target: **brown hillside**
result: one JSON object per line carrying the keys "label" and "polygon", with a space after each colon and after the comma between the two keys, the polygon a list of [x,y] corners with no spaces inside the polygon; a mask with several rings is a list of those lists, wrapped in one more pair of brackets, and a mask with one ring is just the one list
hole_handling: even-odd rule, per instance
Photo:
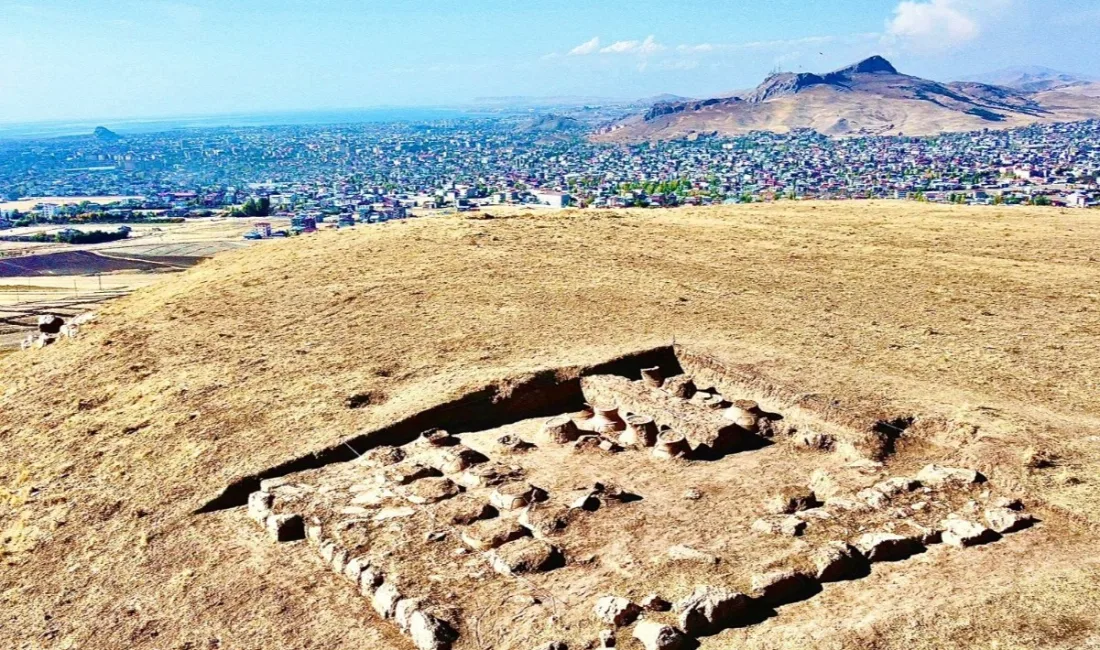
{"label": "brown hillside", "polygon": [[[828,586],[821,597],[786,607],[775,619],[703,640],[703,647],[956,648],[1076,648],[1099,644],[1100,405],[1100,222],[1092,212],[1047,209],[949,208],[907,203],[785,203],[739,207],[656,211],[524,213],[490,219],[434,218],[325,233],[229,252],[108,306],[78,340],[0,357],[0,481],[11,493],[0,505],[3,554],[0,578],[0,648],[411,648],[300,543],[276,546],[237,508],[194,514],[232,483],[476,390],[546,368],[586,365],[675,340],[727,360],[790,399],[829,414],[909,416],[951,424],[917,430],[885,467],[899,473],[932,461],[980,468],[999,489],[1021,496],[1042,524],[993,545],[886,566],[865,580]],[[777,446],[772,453],[798,471],[838,461]]]}
{"label": "brown hillside", "polygon": [[623,142],[682,138],[698,134],[741,135],[754,131],[788,132],[799,129],[812,129],[831,136],[882,135],[917,135],[1013,128],[1039,122],[1062,122],[1096,118],[1100,112],[1091,83],[1037,93],[972,82],[941,83],[900,73],[882,57],[872,57],[854,65],[828,73],[779,73],[768,76],[756,89],[735,97],[658,103],[642,116],[633,116],[605,128],[592,136],[596,141]]}

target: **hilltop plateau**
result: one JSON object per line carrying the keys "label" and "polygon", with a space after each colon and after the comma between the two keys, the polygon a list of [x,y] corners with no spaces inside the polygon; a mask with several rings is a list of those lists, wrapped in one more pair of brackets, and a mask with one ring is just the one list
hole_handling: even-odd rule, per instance
{"label": "hilltop plateau", "polygon": [[699,100],[658,102],[642,115],[631,117],[601,129],[593,138],[599,141],[641,141],[655,139],[671,139],[711,134],[739,135],[754,131],[787,132],[798,129],[811,129],[832,136],[878,135],[929,135],[940,133],[1016,127],[1038,122],[1072,121],[1100,117],[1100,104],[1096,100],[1095,83],[1056,83],[1057,79],[1044,77],[1047,82],[1037,85],[1025,80],[1017,88],[974,82],[942,83],[903,74],[884,58],[876,56],[825,74],[784,72],[772,74],[751,92]]}
{"label": "hilltop plateau", "polygon": [[[812,598],[777,606],[761,619],[698,638],[702,648],[1083,648],[1100,644],[1100,489],[1100,326],[1097,278],[1100,222],[1087,210],[938,207],[905,202],[781,203],[703,209],[534,212],[514,210],[413,220],[320,233],[227,252],[104,307],[78,338],[0,358],[0,532],[0,648],[363,648],[410,649],[409,641],[303,540],[276,544],[248,517],[244,502],[264,478],[282,478],[264,489],[322,498],[343,479],[365,481],[375,446],[410,442],[420,430],[442,425],[472,447],[491,448],[503,429],[526,438],[542,421],[495,416],[510,407],[530,418],[548,406],[524,391],[541,382],[554,390],[611,381],[632,352],[657,349],[667,371],[679,361],[730,380],[722,392],[753,398],[782,416],[766,444],[726,456],[659,461],[637,450],[617,454],[550,447],[513,459],[554,492],[589,471],[608,471],[639,492],[641,500],[620,499],[569,530],[637,534],[637,545],[595,550],[570,546],[559,569],[527,578],[498,577],[450,531],[416,535],[386,561],[428,548],[406,566],[438,557],[470,563],[455,575],[389,571],[386,579],[423,590],[471,571],[498,582],[469,581],[452,599],[459,648],[534,648],[572,616],[594,626],[593,606],[610,583],[631,599],[630,581],[653,580],[676,602],[706,580],[740,581],[767,546],[804,553],[830,525],[812,522],[803,538],[759,537],[749,528],[777,487],[832,475],[840,488],[881,476],[915,476],[929,463],[979,470],[989,481],[969,489],[959,512],[997,498],[1020,499],[1036,525],[969,549],[934,543],[905,561],[876,563],[864,578],[827,584]],[[653,526],[670,526],[688,548],[670,565],[651,543]],[[396,535],[418,506],[377,513],[378,530]],[[617,647],[641,649],[624,626]],[[579,649],[587,627],[562,632]],[[481,584],[506,585],[489,596],[476,591]]]}

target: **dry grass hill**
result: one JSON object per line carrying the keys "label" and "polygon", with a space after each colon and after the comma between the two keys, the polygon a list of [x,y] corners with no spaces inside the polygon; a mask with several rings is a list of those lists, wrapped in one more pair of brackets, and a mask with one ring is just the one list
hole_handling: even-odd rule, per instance
{"label": "dry grass hill", "polygon": [[[814,468],[905,475],[931,462],[981,470],[997,493],[1020,498],[1040,523],[992,544],[960,550],[939,546],[903,562],[876,564],[866,579],[827,585],[817,597],[778,608],[778,616],[701,639],[701,648],[1100,648],[1100,489],[1100,284],[1100,221],[1093,212],[1032,208],[952,208],[903,203],[788,203],[663,211],[517,213],[488,218],[443,217],[331,232],[226,253],[109,305],[77,340],[0,357],[0,552],[0,648],[226,649],[413,647],[341,578],[323,569],[305,541],[274,544],[246,517],[237,485],[255,489],[251,480],[337,460],[344,440],[364,451],[387,426],[486,387],[502,401],[532,371],[596,365],[629,352],[676,343],[721,360],[786,415],[857,437],[863,422],[915,422],[866,458],[806,449],[781,433],[767,449],[734,454],[729,461],[687,461],[646,477],[678,496],[698,472],[725,477],[741,494],[705,516],[730,515],[724,559],[707,579],[747,571],[750,515],[778,482],[806,482]],[[623,576],[639,570],[623,558],[597,555],[561,570]],[[461,643],[493,647],[483,628],[471,623]],[[587,619],[591,601],[556,603],[569,615]],[[498,646],[529,650],[533,634]],[[667,502],[651,491],[638,507]],[[357,471],[350,462],[316,471]],[[620,648],[641,648],[622,631]],[[487,613],[464,611],[467,622]]]}

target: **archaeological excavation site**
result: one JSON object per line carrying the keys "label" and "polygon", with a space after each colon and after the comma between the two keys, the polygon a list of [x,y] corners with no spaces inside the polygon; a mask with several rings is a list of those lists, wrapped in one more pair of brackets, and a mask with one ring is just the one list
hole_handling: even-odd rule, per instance
{"label": "archaeological excavation site", "polygon": [[865,580],[881,562],[899,565],[930,551],[964,554],[986,544],[1007,544],[1039,523],[1026,507],[973,468],[926,464],[904,473],[906,440],[913,429],[950,426],[912,414],[890,418],[816,405],[781,387],[764,385],[704,351],[678,346],[645,351],[592,367],[545,372],[510,385],[507,393],[479,393],[430,410],[322,454],[299,460],[233,485],[205,509],[237,507],[257,524],[256,533],[294,553],[306,548],[316,572],[328,572],[421,650],[635,648],[670,650],[696,647],[726,630],[753,626],[784,615],[785,606],[814,598],[831,584]]}
{"label": "archaeological excavation site", "polygon": [[318,234],[230,252],[98,309],[93,321],[65,314],[38,325],[37,344],[0,356],[0,640],[3,650],[598,650],[1077,650],[1100,647],[1100,324],[1094,267],[1100,227],[1039,210],[991,210],[787,203],[694,210],[451,216]]}

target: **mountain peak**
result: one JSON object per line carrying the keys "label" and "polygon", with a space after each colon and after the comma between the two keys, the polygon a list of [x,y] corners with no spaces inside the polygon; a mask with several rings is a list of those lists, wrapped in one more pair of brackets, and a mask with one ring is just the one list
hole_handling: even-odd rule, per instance
{"label": "mountain peak", "polygon": [[857,63],[842,69],[835,71],[835,74],[898,74],[897,70],[888,60],[881,56],[876,55],[865,59]]}

